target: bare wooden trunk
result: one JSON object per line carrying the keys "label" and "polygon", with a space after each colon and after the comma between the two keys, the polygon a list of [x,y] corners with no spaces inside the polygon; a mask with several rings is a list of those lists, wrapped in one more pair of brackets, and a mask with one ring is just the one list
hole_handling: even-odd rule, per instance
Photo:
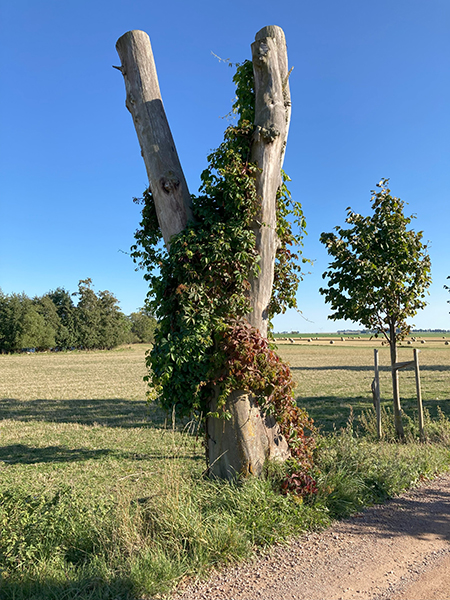
{"label": "bare wooden trunk", "polygon": [[148,176],[150,189],[154,198],[158,219],[165,243],[168,247],[171,237],[183,230],[187,223],[192,217],[190,196],[163,106],[150,40],[146,32],[133,30],[125,34],[117,41],[116,48],[122,64],[118,69],[123,73],[126,89],[126,106],[132,115]]}
{"label": "bare wooden trunk", "polygon": [[[281,180],[280,173],[284,156],[290,118],[290,105],[286,45],[283,31],[277,26],[268,26],[259,31],[252,46],[256,100],[255,133],[251,159],[259,168],[256,184],[261,203],[260,213],[254,224],[257,247],[260,257],[260,275],[251,281],[250,300],[252,311],[248,318],[251,325],[267,337],[268,315],[267,310],[273,286],[275,256],[278,245],[276,230],[276,196]],[[172,236],[180,232],[192,217],[190,197],[163,107],[150,41],[143,31],[130,31],[120,38],[116,45],[122,64],[119,68],[124,76],[127,95],[126,106],[132,114],[155,202],[160,227],[167,247]],[[285,460],[290,454],[287,444],[273,418],[263,415],[249,393],[236,391],[229,398],[225,408],[232,414],[229,422],[211,417],[207,419],[208,448],[210,471],[212,475],[228,479],[238,474],[260,475],[266,458]],[[213,401],[211,411],[216,409]]]}
{"label": "bare wooden trunk", "polygon": [[[239,475],[246,476],[250,474],[258,476],[262,473],[264,464],[267,459],[278,461],[284,461],[290,454],[286,440],[281,434],[278,426],[272,416],[262,414],[251,395],[241,391],[234,391],[227,399],[226,408],[232,416],[229,420],[219,419],[211,417],[207,418],[207,436],[209,475],[224,479],[231,479]],[[211,408],[212,412],[216,410],[216,405],[213,401]]]}
{"label": "bare wooden trunk", "polygon": [[260,273],[258,277],[251,280],[251,293],[250,298],[252,310],[248,320],[255,327],[266,337],[268,328],[268,308],[273,288],[275,257],[279,242],[276,231],[276,195],[281,183],[281,172],[287,140],[291,110],[290,92],[288,79],[289,75],[285,37],[281,27],[268,26],[258,32],[252,45],[252,53],[255,87],[255,131],[250,160],[259,167],[256,183],[257,192],[261,200],[260,213],[254,225],[257,249],[260,256]]}
{"label": "bare wooden trunk", "polygon": [[[285,37],[281,28],[269,25],[258,32],[252,45],[252,54],[255,88],[255,132],[252,146],[251,161],[259,167],[256,180],[257,192],[261,202],[259,215],[253,226],[256,238],[256,245],[260,258],[260,272],[257,278],[251,278],[250,302],[252,311],[248,316],[248,322],[267,338],[268,328],[268,307],[271,297],[274,278],[275,255],[279,244],[276,229],[276,195],[281,182],[281,173],[290,122],[291,106],[288,78],[289,74]],[[235,392],[227,401],[225,408],[232,416],[230,422],[209,417],[207,424],[209,461],[211,473],[220,477],[230,477],[236,473],[260,475],[265,459],[284,460],[290,456],[287,442],[280,434],[279,428],[273,419],[262,415],[251,396],[245,392]]]}

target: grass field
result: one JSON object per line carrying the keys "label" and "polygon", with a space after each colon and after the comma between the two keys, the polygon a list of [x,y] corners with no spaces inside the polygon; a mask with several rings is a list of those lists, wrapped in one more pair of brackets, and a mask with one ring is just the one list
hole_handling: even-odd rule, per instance
{"label": "grass field", "polygon": [[[236,487],[202,479],[205,463],[202,441],[195,435],[195,424],[173,424],[171,417],[145,403],[145,346],[130,346],[107,352],[44,354],[0,355],[0,598],[18,600],[147,598],[167,592],[185,576],[205,573],[213,566],[248,557],[256,547],[264,547],[298,532],[326,525],[332,517],[348,514],[364,505],[381,500],[445,468],[450,462],[450,425],[437,409],[450,416],[450,347],[438,340],[419,346],[424,405],[439,422],[428,427],[443,438],[438,444],[379,444],[353,434],[358,430],[358,415],[371,407],[370,383],[373,377],[373,341],[336,339],[334,344],[321,340],[279,344],[280,355],[291,364],[298,400],[326,435],[318,441],[319,493],[313,502],[301,504],[276,492],[273,480],[250,480]],[[413,418],[415,409],[415,383],[413,371],[405,371],[399,376],[403,408]],[[388,348],[379,346],[383,405],[389,406],[390,390]],[[401,348],[399,360],[409,360],[413,354],[410,346]],[[352,429],[348,423],[351,411],[356,416]]]}
{"label": "grass field", "polygon": [[[390,406],[392,391],[389,349],[377,342],[366,339],[340,341],[341,337],[336,337],[332,346],[327,339],[307,342],[307,337],[303,343],[279,343],[279,353],[291,366],[294,378],[297,384],[296,393],[300,405],[304,406],[319,426],[326,432],[344,426],[352,409],[356,415],[372,406],[371,383],[374,377],[374,347],[378,349],[380,372],[380,386],[383,405]],[[413,348],[420,349],[419,356],[422,395],[424,406],[433,417],[437,416],[439,407],[450,417],[450,345],[446,346],[440,338],[433,338],[423,345],[418,341],[410,346],[402,345],[399,349],[398,358],[399,362],[413,360]],[[402,408],[412,417],[417,409],[415,374],[413,367],[399,371]]]}

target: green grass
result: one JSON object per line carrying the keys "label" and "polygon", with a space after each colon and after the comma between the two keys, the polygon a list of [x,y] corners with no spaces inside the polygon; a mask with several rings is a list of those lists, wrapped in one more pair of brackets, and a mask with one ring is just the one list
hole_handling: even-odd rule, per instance
{"label": "green grass", "polygon": [[[140,599],[167,594],[185,576],[203,576],[210,568],[246,558],[257,548],[263,548],[301,532],[326,526],[331,520],[387,498],[426,478],[446,469],[450,461],[450,347],[426,348],[420,354],[424,403],[431,416],[427,418],[427,432],[433,443],[419,444],[414,419],[415,387],[413,371],[401,372],[402,405],[406,410],[410,443],[375,442],[370,386],[373,375],[373,346],[311,344],[280,345],[280,354],[290,362],[297,385],[298,403],[309,411],[322,431],[317,456],[319,492],[315,498],[302,502],[277,492],[281,474],[274,468],[266,479],[251,479],[233,485],[209,481],[202,476],[205,467],[204,450],[193,423],[173,424],[171,416],[146,405],[143,381],[145,347],[135,346],[109,352],[0,356],[0,596],[1,600],[106,599]],[[387,439],[392,438],[387,348],[381,348],[383,411],[383,424]],[[404,347],[400,360],[406,360],[413,352]]]}
{"label": "green grass", "polygon": [[[330,432],[345,426],[351,412],[357,417],[364,411],[372,407],[371,383],[374,377],[374,344],[364,344],[318,345],[279,345],[279,353],[291,366],[293,376],[297,384],[296,393],[299,404],[305,408],[324,432]],[[437,347],[425,347],[420,349],[419,357],[423,405],[433,418],[437,418],[439,408],[450,417],[450,346],[441,345]],[[413,367],[399,371],[401,403],[406,414],[413,418],[417,410],[415,374]],[[378,347],[380,371],[380,385],[382,404],[385,408],[391,406],[392,390],[389,351],[387,347]],[[399,350],[399,361],[413,360],[412,348],[402,346]]]}

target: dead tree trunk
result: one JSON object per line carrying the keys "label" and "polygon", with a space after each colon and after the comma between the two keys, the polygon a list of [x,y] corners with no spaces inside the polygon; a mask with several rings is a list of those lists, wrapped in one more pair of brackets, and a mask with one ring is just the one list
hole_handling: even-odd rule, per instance
{"label": "dead tree trunk", "polygon": [[153,195],[159,223],[166,246],[169,246],[171,237],[183,230],[187,223],[192,217],[190,196],[163,106],[150,40],[146,32],[133,30],[125,34],[117,41],[116,48],[122,63],[121,67],[116,67],[123,73],[126,89],[126,106],[132,115],[148,176],[150,189]]}
{"label": "dead tree trunk", "polygon": [[[260,258],[260,272],[257,278],[251,278],[250,302],[252,311],[248,316],[248,322],[267,338],[268,326],[268,307],[271,297],[274,278],[275,257],[278,246],[278,239],[276,231],[276,195],[281,183],[281,172],[289,127],[291,107],[288,79],[288,66],[285,37],[281,28],[269,25],[258,32],[252,45],[252,57],[255,88],[255,130],[250,161],[258,166],[256,185],[258,195],[261,201],[259,214],[253,226],[256,238],[256,245]],[[261,474],[265,459],[285,460],[289,455],[287,442],[281,435],[273,417],[262,415],[250,394],[236,391],[228,400],[225,408],[232,416],[229,422],[209,417],[207,424],[210,470],[213,474],[222,478],[230,477],[233,472]]]}
{"label": "dead tree trunk", "polygon": [[255,130],[251,156],[251,161],[259,167],[256,180],[257,192],[261,200],[260,213],[254,225],[257,249],[260,256],[260,275],[252,279],[250,300],[252,309],[249,319],[250,324],[258,329],[267,338],[268,324],[268,306],[271,298],[274,276],[275,255],[279,244],[276,229],[277,218],[276,213],[276,196],[281,183],[281,172],[287,140],[291,110],[288,63],[285,38],[282,28],[275,26],[268,26],[258,32],[252,45],[252,57],[255,88]]}
{"label": "dead tree trunk", "polygon": [[[284,33],[278,26],[268,26],[259,31],[252,47],[256,99],[255,134],[251,158],[259,168],[256,184],[261,203],[260,214],[254,224],[257,248],[260,255],[260,275],[251,281],[250,303],[253,310],[248,318],[250,324],[267,337],[268,314],[267,310],[272,291],[275,258],[278,242],[276,231],[276,194],[281,182],[280,172],[284,155],[290,118],[290,102],[286,47]],[[149,37],[142,31],[130,31],[120,38],[116,45],[122,64],[119,68],[124,76],[127,95],[126,105],[133,117],[155,202],[159,223],[167,246],[172,236],[180,232],[191,218],[190,198],[163,107]],[[232,417],[227,421],[211,417],[207,419],[208,450],[210,474],[222,478],[230,478],[240,473],[260,475],[266,458],[285,460],[289,455],[288,446],[273,418],[262,414],[250,394],[237,391],[231,394],[226,406]],[[216,410],[214,400],[210,411]]]}

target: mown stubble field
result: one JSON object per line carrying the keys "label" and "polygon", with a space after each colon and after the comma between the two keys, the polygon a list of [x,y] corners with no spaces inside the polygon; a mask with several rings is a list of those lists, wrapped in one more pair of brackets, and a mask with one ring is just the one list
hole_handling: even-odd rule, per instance
{"label": "mown stubble field", "polygon": [[[325,433],[343,429],[341,433],[321,439],[318,449],[320,492],[313,501],[301,503],[280,494],[275,480],[247,480],[238,485],[221,484],[201,477],[206,465],[201,437],[189,423],[191,435],[156,407],[147,405],[145,397],[145,346],[130,346],[107,352],[83,352],[0,356],[0,525],[0,598],[7,600],[49,600],[72,597],[94,600],[142,599],[167,593],[185,577],[203,575],[216,565],[246,559],[257,547],[266,547],[306,530],[326,526],[333,517],[348,515],[365,505],[382,500],[449,467],[450,424],[444,419],[438,427],[440,437],[434,445],[380,443],[355,437],[346,425],[352,410],[355,416],[353,431],[358,431],[358,414],[372,406],[370,386],[373,375],[373,343],[357,340],[331,344],[324,339],[311,342],[279,343],[279,354],[291,364],[298,400]],[[450,416],[450,346],[428,343],[420,352],[424,406],[435,416],[439,407]],[[414,371],[401,372],[402,405],[412,417],[415,409]],[[383,404],[389,406],[390,391],[388,349],[379,345]],[[400,349],[400,361],[412,358],[411,346]]]}
{"label": "mown stubble field", "polygon": [[[100,486],[108,481],[108,489],[123,483],[145,488],[154,474],[157,480],[162,470],[166,470],[175,452],[183,468],[201,470],[205,467],[201,440],[195,441],[172,429],[171,415],[165,415],[155,407],[148,407],[145,398],[145,352],[149,346],[135,345],[108,352],[82,352],[0,356],[1,377],[0,382],[0,468],[3,486],[22,478],[28,485],[55,484],[68,479],[75,485],[95,490],[97,481]],[[297,385],[296,394],[299,404],[307,410],[324,433],[344,427],[352,410],[355,416],[372,407],[371,384],[373,377],[373,342],[362,340],[341,342],[331,345],[327,339],[311,342],[279,343],[279,353],[290,365]],[[434,345],[430,342],[420,352],[422,395],[425,408],[435,417],[439,406],[445,414],[450,415],[450,347],[436,341]],[[400,372],[400,385],[403,407],[412,418],[416,409],[415,372],[409,369]],[[378,344],[382,395],[385,406],[390,406],[390,385],[389,350]],[[399,361],[412,359],[412,347],[400,347]]]}

